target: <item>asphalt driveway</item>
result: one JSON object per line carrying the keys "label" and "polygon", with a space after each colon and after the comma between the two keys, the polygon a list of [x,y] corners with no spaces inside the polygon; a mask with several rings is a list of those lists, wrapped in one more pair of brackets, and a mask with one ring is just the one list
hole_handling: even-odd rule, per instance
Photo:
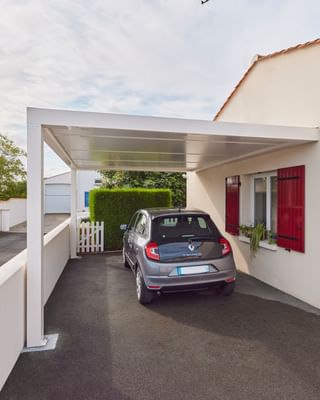
{"label": "asphalt driveway", "polygon": [[147,307],[142,306],[136,302],[134,280],[130,271],[122,267],[120,255],[98,255],[70,261],[57,285],[45,309],[46,333],[60,333],[56,351],[22,354],[0,396],[2,400],[72,399],[153,400],[210,400],[266,399],[318,400],[320,391],[320,317],[318,311],[245,275],[239,275],[237,292],[230,298],[220,297],[212,291],[197,293],[172,294],[163,296]]}

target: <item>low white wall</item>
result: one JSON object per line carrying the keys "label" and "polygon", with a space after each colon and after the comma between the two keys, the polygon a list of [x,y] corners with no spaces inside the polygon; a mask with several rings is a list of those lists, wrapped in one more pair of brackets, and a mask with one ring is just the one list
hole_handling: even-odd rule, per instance
{"label": "low white wall", "polygon": [[15,364],[24,345],[25,339],[25,311],[26,305],[25,301],[26,295],[25,290],[25,278],[27,254],[25,250],[0,267],[0,356],[0,391]]}
{"label": "low white wall", "polygon": [[10,210],[9,215],[9,229],[13,226],[23,222],[26,221],[26,209],[27,201],[26,199],[16,198],[12,198],[6,201],[0,201],[0,209],[8,209]]}
{"label": "low white wall", "polygon": [[44,250],[43,289],[43,300],[45,305],[70,257],[70,218],[44,236]]}
{"label": "low white wall", "polygon": [[[26,279],[27,250],[24,250],[5,264],[0,267],[0,391],[5,383],[20,354],[25,342],[26,326],[26,287],[25,283]],[[44,236],[44,255],[43,278],[43,297],[45,305],[68,261],[70,254],[70,219],[68,219]]]}

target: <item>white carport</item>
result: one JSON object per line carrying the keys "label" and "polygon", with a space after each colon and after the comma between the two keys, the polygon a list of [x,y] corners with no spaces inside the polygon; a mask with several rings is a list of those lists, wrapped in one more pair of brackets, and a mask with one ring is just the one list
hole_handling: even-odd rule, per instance
{"label": "white carport", "polygon": [[43,186],[43,141],[47,143],[71,169],[71,209],[70,252],[71,258],[76,257],[76,170],[99,170],[97,169],[160,171],[199,171],[213,166],[295,145],[318,141],[318,129],[248,124],[151,117],[147,117],[27,108],[28,157],[28,230],[27,297],[27,346],[32,347],[44,345],[43,276],[43,209],[44,205]]}

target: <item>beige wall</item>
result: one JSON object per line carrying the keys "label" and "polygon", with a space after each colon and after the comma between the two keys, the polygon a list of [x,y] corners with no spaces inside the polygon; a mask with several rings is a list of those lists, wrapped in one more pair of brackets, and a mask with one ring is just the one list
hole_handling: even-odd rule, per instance
{"label": "beige wall", "polygon": [[[187,182],[187,189],[188,207],[200,208],[208,212],[217,224],[220,230],[224,233],[225,207],[225,177],[240,174],[242,184],[248,178],[248,174],[275,170],[280,167],[286,167],[300,165],[306,165],[306,229],[305,233],[306,245],[304,254],[279,248],[275,251],[260,248],[255,257],[251,257],[248,244],[240,242],[236,237],[226,234],[232,244],[238,269],[252,275],[265,282],[315,306],[320,308],[320,293],[319,289],[320,275],[319,258],[320,214],[319,208],[320,200],[320,171],[320,143],[300,146],[233,163],[210,169],[197,173],[188,173]],[[248,211],[250,207],[250,196],[245,185],[241,185],[240,204],[242,223],[248,223]]]}
{"label": "beige wall", "polygon": [[219,121],[260,123],[280,125],[313,127],[320,126],[320,109],[319,105],[320,83],[320,45],[316,44],[310,47],[259,61],[246,78],[217,119]]}

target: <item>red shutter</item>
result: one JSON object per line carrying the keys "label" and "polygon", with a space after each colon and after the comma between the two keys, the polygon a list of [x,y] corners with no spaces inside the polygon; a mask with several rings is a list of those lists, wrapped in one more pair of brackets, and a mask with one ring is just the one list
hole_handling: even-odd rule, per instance
{"label": "red shutter", "polygon": [[297,251],[304,252],[305,217],[305,166],[297,166],[295,167],[278,169],[277,173],[278,181],[278,216],[277,239],[278,246]]}
{"label": "red shutter", "polygon": [[238,235],[239,227],[239,206],[240,184],[240,176],[226,177],[226,213],[225,228],[226,232],[230,233],[234,235]]}

